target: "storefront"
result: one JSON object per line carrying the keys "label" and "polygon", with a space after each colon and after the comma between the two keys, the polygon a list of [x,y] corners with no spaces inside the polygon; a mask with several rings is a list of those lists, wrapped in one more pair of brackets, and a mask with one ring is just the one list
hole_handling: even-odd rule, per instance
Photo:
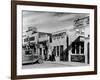
{"label": "storefront", "polygon": [[65,50],[66,50],[68,42],[67,41],[67,31],[65,30],[60,30],[62,31],[54,32],[52,35],[52,45],[54,56],[55,54],[56,61],[67,61],[68,59],[68,55],[67,55]]}
{"label": "storefront", "polygon": [[[54,56],[56,62],[57,61],[62,61],[75,62],[88,63],[89,65],[89,50],[90,40],[89,42],[90,37],[89,34],[90,36],[89,28],[90,30],[89,25],[89,17],[85,17],[74,21],[75,25],[72,25],[76,28],[73,29],[73,31],[68,30],[64,29],[65,30],[57,31],[52,33],[38,32],[34,31],[34,34],[33,31],[28,31],[27,37],[24,39],[24,43],[29,42],[30,42],[30,48],[34,50],[32,51],[35,53],[37,53],[42,56],[45,61],[49,60],[50,55],[51,56]],[[80,27],[80,21],[82,25]],[[86,24],[83,23],[86,21]]]}

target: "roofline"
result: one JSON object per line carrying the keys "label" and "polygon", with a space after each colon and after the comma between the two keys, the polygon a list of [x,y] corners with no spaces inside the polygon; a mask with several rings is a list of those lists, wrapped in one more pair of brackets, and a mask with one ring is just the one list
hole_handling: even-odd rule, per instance
{"label": "roofline", "polygon": [[64,30],[55,31],[57,32],[52,32],[52,34],[55,34],[63,32],[67,32],[69,30],[66,29],[62,29]]}

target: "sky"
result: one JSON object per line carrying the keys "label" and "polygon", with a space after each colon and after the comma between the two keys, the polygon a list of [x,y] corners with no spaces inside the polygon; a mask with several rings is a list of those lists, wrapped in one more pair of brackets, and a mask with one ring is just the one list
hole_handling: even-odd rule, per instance
{"label": "sky", "polygon": [[40,11],[42,12],[38,11],[22,11],[22,17],[23,21],[22,19],[23,23],[22,21],[23,27],[23,32],[25,32],[28,28],[29,27],[36,27],[38,31],[42,32],[46,32],[50,33],[55,32],[60,30],[69,29],[67,30],[72,29],[74,28],[73,23],[74,20],[78,17],[83,17],[89,15],[85,13],[69,13],[65,12],[67,13],[55,12],[44,12]]}

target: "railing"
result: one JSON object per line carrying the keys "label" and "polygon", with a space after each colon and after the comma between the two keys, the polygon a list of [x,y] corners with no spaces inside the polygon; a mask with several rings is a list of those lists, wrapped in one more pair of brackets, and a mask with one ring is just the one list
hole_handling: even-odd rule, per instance
{"label": "railing", "polygon": [[80,37],[78,33],[76,32],[72,34],[70,38],[70,42],[69,42],[67,47],[64,51],[65,53],[69,53],[68,52],[72,47],[72,43],[80,39],[78,38]]}
{"label": "railing", "polygon": [[72,45],[72,41],[73,43],[79,36],[79,35],[76,31],[75,33],[71,35],[70,40],[69,46],[71,43]]}

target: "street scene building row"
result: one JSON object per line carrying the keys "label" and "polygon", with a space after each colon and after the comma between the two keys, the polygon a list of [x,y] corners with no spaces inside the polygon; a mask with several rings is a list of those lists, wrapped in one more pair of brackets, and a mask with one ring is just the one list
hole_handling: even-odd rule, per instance
{"label": "street scene building row", "polygon": [[[84,16],[86,17],[82,17],[74,20],[74,24],[72,25],[76,26],[75,29],[67,30],[67,29],[56,31],[52,33],[44,32],[39,32],[37,28],[35,27],[28,27],[28,28],[23,36],[22,51],[23,51],[22,56],[22,61],[23,63],[27,63],[33,61],[32,59],[33,54],[37,54],[41,56],[44,62],[45,61],[54,61],[58,62],[62,61],[65,62],[63,61],[67,62],[65,61],[72,62],[76,62],[89,64],[89,54],[90,56],[89,52],[90,38],[90,33],[89,28],[90,30],[89,23],[89,16]],[[29,51],[27,52],[25,54],[25,51]]]}

